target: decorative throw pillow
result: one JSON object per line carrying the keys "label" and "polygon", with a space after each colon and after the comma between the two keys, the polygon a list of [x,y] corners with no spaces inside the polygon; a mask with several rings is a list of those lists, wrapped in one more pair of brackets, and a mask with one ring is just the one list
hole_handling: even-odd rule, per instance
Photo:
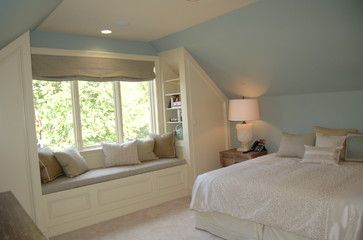
{"label": "decorative throw pillow", "polygon": [[316,133],[316,142],[315,146],[318,147],[330,147],[334,148],[339,147],[343,147],[344,143],[346,139],[346,136],[331,136],[325,135],[318,133]]}
{"label": "decorative throw pillow", "polygon": [[139,164],[141,163],[138,158],[137,145],[138,145],[136,140],[128,142],[122,144],[114,143],[103,143],[102,146],[103,152],[105,156],[105,160],[104,163],[106,167],[118,166],[125,165],[132,165]]}
{"label": "decorative throw pillow", "polygon": [[155,140],[153,139],[139,139],[141,140],[137,140],[137,147],[138,157],[139,161],[146,161],[159,159],[153,151],[154,151]]}
{"label": "decorative throw pillow", "polygon": [[171,133],[160,134],[160,135],[155,134],[151,134],[151,137],[155,140],[154,151],[154,152],[158,157],[163,158],[172,158],[176,157],[175,138],[175,132],[171,132]]}
{"label": "decorative throw pillow", "polygon": [[77,149],[73,147],[69,147],[69,148],[54,152],[54,154],[56,158],[62,167],[64,172],[65,173],[67,177],[74,177],[79,175],[87,171],[88,171],[88,167],[84,158],[82,157]]}
{"label": "decorative throw pillow", "polygon": [[309,146],[305,145],[305,150],[304,157],[301,162],[308,163],[314,163],[331,164],[338,165],[340,152],[342,149],[342,147],[319,147]]}
{"label": "decorative throw pillow", "polygon": [[[354,134],[354,133],[358,133],[358,130],[356,129],[339,129],[327,128],[316,126],[314,127],[315,133],[317,133],[329,136],[346,136],[351,133]],[[345,159],[345,143],[341,152],[340,159],[343,160]]]}
{"label": "decorative throw pillow", "polygon": [[283,133],[282,136],[279,149],[276,155],[280,157],[293,157],[302,158],[304,155],[304,145],[314,145],[315,137],[313,134],[295,134]]}
{"label": "decorative throw pillow", "polygon": [[318,126],[316,126],[314,127],[315,133],[319,133],[324,135],[335,136],[345,136],[349,134],[349,133],[354,134],[354,133],[358,133],[358,130],[356,129],[342,129],[326,128]]}
{"label": "decorative throw pillow", "polygon": [[46,147],[41,149],[38,152],[38,154],[40,169],[41,183],[46,183],[50,182],[54,180],[58,177],[63,175],[64,174],[61,166],[57,161],[52,150],[50,148]]}

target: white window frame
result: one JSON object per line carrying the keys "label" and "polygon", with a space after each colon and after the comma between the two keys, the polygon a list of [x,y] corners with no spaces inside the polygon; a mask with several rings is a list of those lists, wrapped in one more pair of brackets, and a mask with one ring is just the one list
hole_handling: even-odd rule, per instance
{"label": "white window frame", "polygon": [[[158,121],[159,117],[158,104],[158,88],[160,80],[159,75],[159,58],[156,56],[138,55],[115,53],[92,51],[85,51],[69,50],[45,48],[31,48],[31,54],[66,56],[100,57],[125,59],[128,60],[133,60],[154,61],[156,72],[155,80],[149,82],[150,95],[151,125],[151,132],[155,133],[159,133],[159,126]],[[71,81],[72,109],[74,129],[73,128],[75,145],[80,151],[91,151],[100,148],[100,145],[89,146],[85,147],[83,145],[82,131],[81,120],[79,90],[78,81]],[[113,94],[115,106],[115,116],[116,126],[117,142],[122,143],[124,139],[123,130],[121,87],[119,80],[118,81],[113,82]]]}

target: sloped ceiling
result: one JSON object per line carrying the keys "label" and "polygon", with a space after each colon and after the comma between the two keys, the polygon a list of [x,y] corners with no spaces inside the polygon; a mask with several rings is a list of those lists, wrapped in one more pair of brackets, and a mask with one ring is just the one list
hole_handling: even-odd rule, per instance
{"label": "sloped ceiling", "polygon": [[151,41],[182,30],[197,24],[211,19],[242,7],[255,0],[203,0],[197,1],[175,0],[81,0],[64,0],[54,12],[39,26],[37,30],[49,32],[58,32],[74,34],[97,37],[101,36],[100,29],[108,28],[112,30],[111,38],[144,41]]}
{"label": "sloped ceiling", "polygon": [[198,61],[222,90],[231,98],[243,95],[249,97],[254,97],[262,95],[281,95],[323,92],[346,91],[363,89],[363,1],[359,0],[260,0],[256,3],[185,30],[151,42],[159,52],[181,46],[185,46]]}
{"label": "sloped ceiling", "polygon": [[1,0],[0,3],[0,49],[13,40],[28,30],[33,30],[57,7],[61,0]]}

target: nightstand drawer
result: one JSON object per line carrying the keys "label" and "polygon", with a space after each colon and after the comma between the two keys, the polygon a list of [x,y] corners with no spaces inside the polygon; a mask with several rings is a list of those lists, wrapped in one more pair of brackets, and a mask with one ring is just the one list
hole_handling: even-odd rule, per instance
{"label": "nightstand drawer", "polygon": [[227,166],[237,163],[244,161],[249,160],[249,158],[245,158],[229,157],[222,157],[221,159],[221,163],[223,166]]}
{"label": "nightstand drawer", "polygon": [[220,162],[223,167],[224,167],[235,164],[235,163],[239,163],[243,161],[249,160],[267,154],[267,152],[250,152],[246,153],[240,152],[235,149],[231,149],[229,150],[228,150],[220,152]]}
{"label": "nightstand drawer", "polygon": [[234,158],[221,158],[221,163],[223,166],[227,166],[232,165],[236,163],[236,159]]}

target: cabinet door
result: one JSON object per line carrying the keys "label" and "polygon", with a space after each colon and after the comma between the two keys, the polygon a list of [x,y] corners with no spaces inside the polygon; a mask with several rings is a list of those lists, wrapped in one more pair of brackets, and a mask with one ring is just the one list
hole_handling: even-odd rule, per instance
{"label": "cabinet door", "polygon": [[192,136],[194,145],[193,150],[195,158],[196,173],[200,174],[220,167],[219,152],[226,149],[228,146],[228,131],[226,109],[228,100],[225,97],[201,68],[196,61],[189,56],[186,60],[187,76],[189,83],[189,92],[191,100],[190,109],[191,107],[191,114]]}
{"label": "cabinet door", "polygon": [[[0,50],[0,143],[0,192],[7,191],[12,191],[22,206],[31,217],[34,218],[32,178],[31,165],[30,161],[35,161],[34,156],[36,149],[34,123],[34,119],[31,84],[32,80],[31,73],[30,55],[29,34],[26,33],[4,48]],[[34,167],[37,163],[32,162]]]}

